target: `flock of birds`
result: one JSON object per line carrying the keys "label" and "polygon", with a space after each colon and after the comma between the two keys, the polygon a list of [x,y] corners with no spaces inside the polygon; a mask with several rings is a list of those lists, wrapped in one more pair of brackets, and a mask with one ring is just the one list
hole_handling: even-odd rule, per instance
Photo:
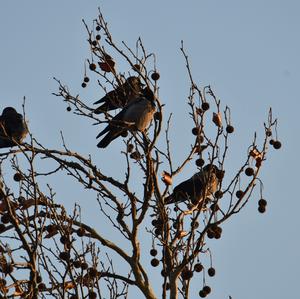
{"label": "flock of birds", "polygon": [[[100,148],[105,148],[115,139],[125,134],[128,130],[132,132],[137,131],[143,132],[149,125],[152,119],[156,110],[155,97],[151,89],[144,86],[138,77],[131,76],[121,85],[115,89],[109,92],[102,98],[93,104],[99,105],[94,111],[95,115],[118,109],[122,109],[109,122],[107,126],[97,135],[97,138],[104,136],[97,145]],[[225,173],[213,164],[208,164],[190,178],[175,187],[172,194],[165,198],[165,203],[169,204],[188,201],[194,205],[198,204],[208,197],[214,194],[218,188],[219,180]],[[0,118],[0,148],[7,148],[15,146],[22,143],[28,132],[26,123],[22,115],[17,112],[13,107],[5,107]]]}

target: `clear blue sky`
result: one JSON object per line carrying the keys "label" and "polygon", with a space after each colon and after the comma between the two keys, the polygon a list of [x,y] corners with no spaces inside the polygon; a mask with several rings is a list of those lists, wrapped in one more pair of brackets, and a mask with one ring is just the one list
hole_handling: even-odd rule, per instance
{"label": "clear blue sky", "polygon": [[[231,107],[236,132],[231,141],[232,153],[227,166],[233,172],[243,159],[254,132],[259,130],[266,119],[268,108],[272,105],[274,114],[279,118],[279,137],[283,144],[282,151],[271,151],[261,176],[265,183],[265,196],[269,203],[267,213],[263,215],[258,214],[256,198],[239,214],[224,226],[224,235],[221,240],[211,243],[217,275],[208,281],[213,289],[210,299],[227,298],[230,294],[233,299],[267,299],[298,298],[300,270],[299,215],[300,205],[296,190],[298,182],[299,123],[300,47],[300,1],[261,0],[243,1],[238,0],[146,1],[72,1],[68,0],[62,1],[18,1],[12,0],[0,2],[0,110],[7,105],[21,109],[22,99],[26,96],[26,109],[30,128],[35,137],[45,145],[53,148],[60,145],[59,131],[63,130],[70,148],[86,154],[90,153],[108,171],[118,171],[118,164],[111,155],[118,155],[121,142],[112,144],[109,151],[97,150],[95,137],[99,129],[65,111],[65,104],[50,94],[58,89],[51,77],[56,76],[68,84],[74,94],[78,93],[90,103],[100,98],[104,93],[95,87],[83,91],[80,86],[82,81],[84,59],[89,57],[86,35],[81,19],[86,19],[88,23],[97,16],[97,7],[101,6],[116,41],[124,40],[133,46],[136,39],[141,36],[147,49],[156,53],[158,68],[161,74],[160,87],[161,100],[166,104],[166,112],[174,111],[173,144],[178,162],[186,150],[182,145],[191,143],[190,121],[182,115],[188,109],[185,103],[189,86],[183,58],[179,51],[180,39],[184,40],[196,81],[202,86],[210,84],[222,103]],[[74,192],[68,187],[69,179],[62,182],[53,180],[53,184],[60,195],[59,199],[71,208],[76,200],[90,213],[94,213],[92,208],[95,202],[82,191]],[[177,178],[178,182],[196,170],[192,164]]]}

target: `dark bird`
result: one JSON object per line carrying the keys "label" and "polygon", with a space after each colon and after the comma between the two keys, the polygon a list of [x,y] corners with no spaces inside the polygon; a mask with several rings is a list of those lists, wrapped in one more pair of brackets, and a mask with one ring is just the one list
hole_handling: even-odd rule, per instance
{"label": "dark bird", "polygon": [[204,166],[201,171],[195,174],[189,179],[181,183],[174,188],[173,193],[169,196],[165,198],[165,204],[178,203],[178,202],[189,201],[194,205],[198,204],[204,199],[214,194],[217,190],[219,181],[224,175],[224,171],[218,169],[218,167],[212,164]]}
{"label": "dark bird", "polygon": [[26,124],[23,118],[22,114],[17,113],[17,112],[14,108],[10,107],[6,107],[3,111],[1,116],[0,117],[0,148],[11,147],[12,147],[22,142],[22,141],[26,136],[28,132],[27,129]]}
{"label": "dark bird", "polygon": [[109,92],[102,98],[93,104],[99,104],[104,103],[94,110],[94,113],[98,114],[106,112],[112,110],[125,107],[129,102],[140,94],[142,93],[143,85],[138,77],[132,76],[125,81],[126,82],[115,89]]}
{"label": "dark bird", "polygon": [[143,132],[148,126],[153,117],[156,108],[155,103],[154,94],[149,88],[145,88],[142,94],[133,100],[126,106],[111,120],[106,128],[98,134],[97,138],[107,133],[101,141],[96,145],[100,148],[104,148],[108,146],[113,140],[120,136],[126,134],[127,130],[135,131],[139,131]]}

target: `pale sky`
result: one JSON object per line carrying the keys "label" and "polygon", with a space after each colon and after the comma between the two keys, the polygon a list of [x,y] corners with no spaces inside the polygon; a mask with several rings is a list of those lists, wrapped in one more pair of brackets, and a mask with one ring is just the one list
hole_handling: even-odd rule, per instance
{"label": "pale sky", "polygon": [[[224,225],[222,238],[211,243],[217,275],[208,281],[213,290],[210,299],[228,298],[229,294],[234,299],[295,299],[299,297],[300,257],[299,229],[300,225],[298,213],[300,206],[297,191],[299,161],[295,158],[299,150],[298,124],[300,72],[300,17],[300,2],[295,0],[209,1],[199,0],[185,1],[171,0],[157,1],[107,1],[57,1],[19,1],[12,0],[0,2],[0,111],[6,106],[13,106],[20,111],[24,95],[26,99],[26,111],[31,131],[38,140],[51,148],[60,147],[60,130],[62,130],[70,148],[84,154],[90,154],[110,173],[119,172],[117,159],[111,157],[119,156],[121,141],[112,142],[109,151],[97,149],[95,137],[100,129],[66,111],[64,103],[50,93],[57,91],[57,85],[51,77],[57,77],[67,84],[74,94],[78,93],[91,104],[104,95],[96,85],[86,90],[81,89],[84,60],[90,58],[85,29],[81,21],[83,17],[89,25],[97,15],[99,5],[108,22],[113,36],[117,42],[125,41],[133,47],[137,38],[141,36],[148,51],[156,53],[157,64],[161,77],[159,81],[161,101],[166,104],[165,113],[174,112],[172,135],[175,158],[179,163],[192,140],[191,128],[186,101],[189,89],[188,79],[180,49],[180,41],[183,40],[189,57],[194,78],[200,86],[210,85],[224,106],[231,106],[232,119],[236,129],[230,145],[232,149],[231,158],[227,162],[228,174],[233,173],[243,161],[254,132],[261,133],[270,105],[279,121],[278,133],[283,146],[281,151],[271,150],[261,175],[264,185],[264,193],[268,203],[267,213],[262,215],[257,212],[257,197],[253,199],[243,211]],[[81,203],[89,218],[98,219],[93,208],[97,203],[82,190],[75,192],[69,185],[71,179],[51,181],[59,196],[59,200],[71,210],[75,202]],[[192,162],[183,173],[175,179],[177,184],[197,170]],[[153,284],[160,285],[157,272],[153,272]],[[195,288],[192,298],[196,298],[199,288]]]}

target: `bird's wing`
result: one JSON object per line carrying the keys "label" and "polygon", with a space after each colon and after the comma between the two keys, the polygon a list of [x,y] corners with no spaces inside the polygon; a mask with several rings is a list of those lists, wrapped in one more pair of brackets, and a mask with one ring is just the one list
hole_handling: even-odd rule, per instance
{"label": "bird's wing", "polygon": [[198,200],[201,195],[201,194],[203,187],[203,183],[199,178],[199,177],[195,175],[189,179],[184,181],[175,187],[172,194],[169,197],[165,198],[165,203],[167,204],[185,201],[189,199],[190,200],[194,203],[194,202]]}
{"label": "bird's wing", "polygon": [[121,135],[124,131],[124,129],[120,128],[113,128],[112,130],[108,132],[105,136],[97,145],[97,147],[101,148],[105,148],[106,147],[115,139]]}
{"label": "bird's wing", "polygon": [[131,102],[129,104],[122,109],[119,113],[114,116],[110,122],[111,123],[107,125],[106,128],[99,133],[96,138],[98,138],[108,132],[112,129],[112,127],[116,127],[116,124],[115,126],[113,125],[114,121],[115,123],[123,121],[128,121],[126,118],[126,116],[129,110],[133,109],[131,108],[134,104],[135,103]]}
{"label": "bird's wing", "polygon": [[105,96],[93,103],[94,104],[99,104],[105,102],[107,99],[107,95],[105,95]]}

